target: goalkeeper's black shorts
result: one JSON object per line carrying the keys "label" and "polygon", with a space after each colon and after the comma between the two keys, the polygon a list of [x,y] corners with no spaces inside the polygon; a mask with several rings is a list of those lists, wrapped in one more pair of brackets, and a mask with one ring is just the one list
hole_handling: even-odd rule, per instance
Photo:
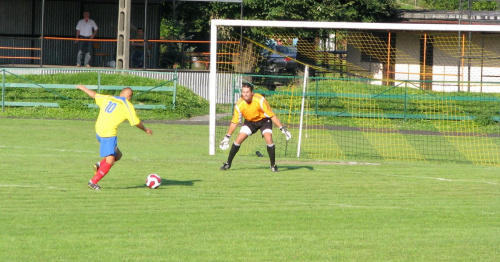
{"label": "goalkeeper's black shorts", "polygon": [[265,133],[266,130],[269,130],[266,132],[271,132],[272,134],[272,122],[270,118],[264,118],[264,119],[257,121],[244,121],[243,126],[246,126],[251,132],[251,134],[253,134],[257,132],[260,128],[262,134]]}

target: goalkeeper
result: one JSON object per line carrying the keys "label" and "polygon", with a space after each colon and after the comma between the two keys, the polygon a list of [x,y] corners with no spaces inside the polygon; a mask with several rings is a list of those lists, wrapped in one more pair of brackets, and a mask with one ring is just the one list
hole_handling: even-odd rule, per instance
{"label": "goalkeeper", "polygon": [[272,123],[279,127],[282,133],[285,134],[287,141],[291,138],[290,132],[283,126],[278,118],[271,109],[268,103],[261,94],[254,94],[252,85],[243,82],[241,90],[241,97],[237,102],[235,106],[233,116],[226,135],[220,143],[220,147],[223,151],[229,148],[229,140],[238,125],[242,116],[246,119],[245,120],[237,137],[233,143],[227,160],[220,169],[223,170],[228,170],[231,166],[233,159],[239,150],[241,145],[246,138],[255,133],[260,129],[263,137],[264,137],[267,145],[267,151],[269,155],[271,171],[278,172],[278,169],[275,163],[275,146],[272,137]]}

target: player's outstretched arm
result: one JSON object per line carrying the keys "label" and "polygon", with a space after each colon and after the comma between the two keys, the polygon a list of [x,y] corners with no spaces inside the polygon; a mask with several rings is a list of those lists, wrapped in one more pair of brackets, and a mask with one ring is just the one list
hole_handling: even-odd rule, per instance
{"label": "player's outstretched arm", "polygon": [[83,85],[77,85],[76,88],[81,90],[85,92],[88,95],[93,98],[95,98],[96,92],[89,89]]}
{"label": "player's outstretched arm", "polygon": [[231,123],[228,129],[228,131],[223,139],[220,143],[219,147],[223,150],[227,150],[229,147],[229,140],[231,136],[234,132],[238,125],[237,123]]}
{"label": "player's outstretched arm", "polygon": [[286,129],[288,128],[284,127],[280,121],[277,116],[273,116],[271,119],[274,124],[279,127],[280,131],[286,136],[286,140],[292,139],[291,138],[291,133]]}
{"label": "player's outstretched arm", "polygon": [[286,127],[282,126],[278,129],[280,129],[282,133],[286,136],[286,140],[290,140],[292,136],[291,135],[291,134],[287,129]]}
{"label": "player's outstretched arm", "polygon": [[276,115],[275,115],[271,117],[271,121],[278,127],[279,127],[279,128],[283,126],[279,119]]}
{"label": "player's outstretched arm", "polygon": [[140,123],[135,126],[137,127],[145,132],[151,136],[153,133],[154,132],[150,129],[145,127],[141,121]]}

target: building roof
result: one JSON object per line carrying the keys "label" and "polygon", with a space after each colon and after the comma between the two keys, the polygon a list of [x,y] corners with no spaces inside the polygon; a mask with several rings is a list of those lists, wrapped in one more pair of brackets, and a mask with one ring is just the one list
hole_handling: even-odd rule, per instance
{"label": "building roof", "polygon": [[463,24],[467,23],[476,24],[500,24],[500,11],[452,11],[430,10],[405,10],[400,13],[399,18],[404,21],[410,22],[443,23],[457,23],[459,22]]}

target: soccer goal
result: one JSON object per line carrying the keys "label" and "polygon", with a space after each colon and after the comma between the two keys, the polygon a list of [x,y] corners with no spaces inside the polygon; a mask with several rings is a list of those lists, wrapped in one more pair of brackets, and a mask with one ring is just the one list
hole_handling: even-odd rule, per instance
{"label": "soccer goal", "polygon": [[[277,115],[292,133],[293,139],[288,141],[279,134],[274,135],[277,155],[284,157],[296,157],[336,161],[392,160],[401,161],[448,161],[500,166],[500,27],[496,25],[462,25],[440,24],[325,22],[230,20],[211,20],[211,28],[209,97],[210,101],[209,155],[219,153],[218,140],[223,138],[232,114],[233,106],[239,97],[241,84],[247,82],[255,86],[254,92],[263,94]],[[265,151],[265,144],[257,134],[246,141],[239,154],[254,154]]]}

